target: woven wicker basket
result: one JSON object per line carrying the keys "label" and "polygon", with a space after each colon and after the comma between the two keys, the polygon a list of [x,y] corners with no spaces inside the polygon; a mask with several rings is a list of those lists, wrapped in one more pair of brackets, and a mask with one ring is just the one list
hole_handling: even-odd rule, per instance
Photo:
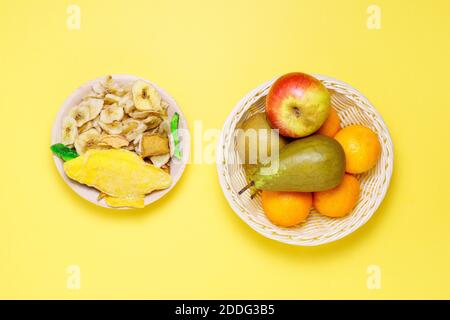
{"label": "woven wicker basket", "polygon": [[353,211],[345,217],[332,219],[319,214],[313,209],[306,222],[296,227],[284,228],[273,225],[267,218],[263,211],[260,197],[250,198],[248,194],[238,195],[238,191],[247,184],[243,167],[239,164],[234,131],[240,123],[256,113],[264,111],[265,103],[265,97],[276,78],[263,84],[252,91],[241,100],[226,120],[217,148],[217,161],[219,178],[224,193],[230,205],[240,218],[256,231],[268,238],[289,244],[307,246],[313,246],[335,241],[351,233],[367,222],[379,206],[385,195],[389,185],[393,168],[393,145],[387,128],[381,116],[369,101],[359,92],[347,84],[327,76],[315,75],[329,89],[332,99],[332,105],[338,113],[343,127],[352,124],[361,124],[371,129],[378,135],[382,148],[381,156],[376,166],[369,171],[358,176],[361,186],[361,191],[359,201]]}

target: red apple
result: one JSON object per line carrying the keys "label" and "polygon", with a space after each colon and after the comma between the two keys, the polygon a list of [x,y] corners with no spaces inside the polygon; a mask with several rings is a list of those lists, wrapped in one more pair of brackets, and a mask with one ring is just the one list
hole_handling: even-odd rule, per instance
{"label": "red apple", "polygon": [[326,87],[317,79],[307,74],[297,72],[284,75],[275,81],[270,90],[266,98],[266,104],[265,108],[268,120],[273,127],[279,130],[280,134],[287,137],[298,138],[310,135],[320,128],[327,118],[330,110],[330,95]]}

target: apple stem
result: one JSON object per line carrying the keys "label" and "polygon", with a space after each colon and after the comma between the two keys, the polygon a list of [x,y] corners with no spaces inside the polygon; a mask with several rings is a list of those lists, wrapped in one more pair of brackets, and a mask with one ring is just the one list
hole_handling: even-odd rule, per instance
{"label": "apple stem", "polygon": [[251,187],[254,186],[254,181],[252,181],[248,184],[242,189],[238,192],[238,195],[240,195]]}

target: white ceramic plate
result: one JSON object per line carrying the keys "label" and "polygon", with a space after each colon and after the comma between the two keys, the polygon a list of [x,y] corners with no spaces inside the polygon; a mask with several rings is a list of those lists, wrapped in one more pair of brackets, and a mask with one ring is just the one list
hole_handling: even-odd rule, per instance
{"label": "white ceramic plate", "polygon": [[[190,146],[190,137],[185,116],[176,102],[168,93],[150,81],[131,75],[112,75],[114,81],[124,84],[131,83],[139,79],[149,82],[157,89],[163,99],[169,104],[168,111],[169,119],[176,111],[179,115],[179,128],[184,133],[180,138],[180,146],[182,153],[182,159],[178,160],[173,157],[170,164],[171,168],[170,172],[172,179],[172,184],[169,188],[162,190],[153,192],[145,197],[145,205],[152,203],[159,199],[169,192],[177,183],[185,169],[186,164],[189,158]],[[82,85],[71,94],[69,96],[62,105],[53,125],[51,141],[52,145],[61,142],[62,120],[68,114],[70,109],[79,103],[86,94],[88,94],[93,84],[101,81],[106,77],[101,77],[96,79],[89,81]],[[99,191],[94,188],[81,184],[68,178],[63,169],[63,161],[59,158],[53,155],[55,164],[60,174],[66,183],[79,195],[85,199],[95,204],[103,207],[110,208],[103,200],[97,201]],[[128,207],[114,208],[115,209],[129,209]]]}

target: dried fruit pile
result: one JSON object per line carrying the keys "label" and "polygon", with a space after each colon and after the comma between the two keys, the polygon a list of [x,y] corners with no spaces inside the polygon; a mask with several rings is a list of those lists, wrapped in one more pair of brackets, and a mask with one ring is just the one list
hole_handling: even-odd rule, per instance
{"label": "dried fruit pile", "polygon": [[98,202],[103,199],[111,207],[126,207],[143,208],[145,204],[145,196],[155,190],[167,189],[172,183],[170,172],[170,161],[172,157],[181,159],[180,141],[178,133],[179,114],[175,112],[169,121],[168,112],[169,105],[152,85],[142,80],[137,80],[132,83],[122,84],[109,76],[94,84],[88,94],[84,96],[78,104],[72,107],[62,121],[61,142],[51,146],[52,152],[64,161],[64,172],[71,179],[99,190]]}
{"label": "dried fruit pile", "polygon": [[[170,160],[176,149],[171,134],[171,125],[167,113],[168,103],[162,99],[157,90],[147,82],[138,80],[128,85],[122,85],[110,76],[93,85],[91,90],[78,105],[74,106],[63,120],[62,126],[61,143],[69,148],[74,148],[79,155],[83,155],[90,149],[124,149],[134,152],[152,164],[169,172]],[[177,113],[174,118],[178,119]]]}

